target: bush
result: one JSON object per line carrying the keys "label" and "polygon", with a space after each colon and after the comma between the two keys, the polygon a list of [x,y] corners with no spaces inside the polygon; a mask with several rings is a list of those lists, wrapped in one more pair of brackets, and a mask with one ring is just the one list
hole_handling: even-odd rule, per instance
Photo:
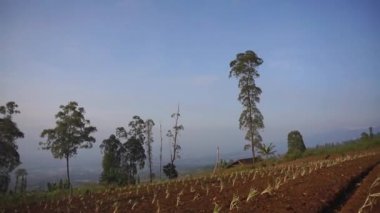
{"label": "bush", "polygon": [[173,179],[178,177],[178,173],[176,169],[176,166],[173,164],[169,163],[163,167],[163,170],[165,174],[169,179]]}
{"label": "bush", "polygon": [[288,135],[288,147],[287,158],[298,158],[306,149],[306,147],[304,143],[303,138],[301,134],[298,130],[293,130],[295,131],[291,131]]}

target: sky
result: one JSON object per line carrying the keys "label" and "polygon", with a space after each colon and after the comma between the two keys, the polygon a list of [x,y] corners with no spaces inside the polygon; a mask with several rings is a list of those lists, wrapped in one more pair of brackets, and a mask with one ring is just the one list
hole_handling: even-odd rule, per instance
{"label": "sky", "polygon": [[[239,91],[237,79],[229,78],[229,62],[234,59],[237,53],[252,50],[265,61],[258,69],[260,76],[255,82],[263,91],[259,108],[264,116],[265,129],[261,132],[265,143],[275,143],[278,153],[286,152],[287,133],[296,129],[303,134],[306,146],[313,146],[318,143],[347,139],[347,132],[365,129],[372,126],[379,131],[380,123],[380,59],[380,2],[375,0],[325,0],[315,1],[293,0],[283,1],[265,0],[196,1],[173,0],[157,1],[135,0],[100,1],[58,1],[42,0],[30,1],[0,0],[0,106],[11,100],[17,102],[21,113],[14,118],[19,127],[25,134],[25,138],[17,141],[22,162],[30,167],[33,162],[57,162],[64,166],[64,161],[53,160],[51,153],[39,149],[40,134],[43,129],[55,127],[54,115],[59,111],[59,106],[74,100],[87,111],[85,115],[98,130],[95,134],[97,141],[92,150],[80,150],[73,163],[87,162],[100,164],[101,158],[99,144],[120,126],[127,126],[133,115],[138,115],[145,119],[152,118],[156,124],[154,131],[154,156],[158,157],[159,137],[159,125],[161,121],[164,134],[173,126],[173,120],[170,116],[180,103],[181,116],[180,121],[184,128],[179,140],[182,147],[182,158],[187,159],[214,155],[218,145],[222,154],[235,153],[249,157],[250,152],[244,152],[244,132],[239,130],[238,120],[242,107],[237,99]],[[168,152],[168,138],[164,137],[164,154]],[[339,138],[333,136],[338,132],[342,133]]]}

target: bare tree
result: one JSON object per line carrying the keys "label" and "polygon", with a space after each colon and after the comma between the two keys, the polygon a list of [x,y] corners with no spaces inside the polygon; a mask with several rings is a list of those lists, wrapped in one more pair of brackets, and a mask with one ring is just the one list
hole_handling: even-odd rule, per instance
{"label": "bare tree", "polygon": [[180,153],[181,147],[178,143],[178,140],[179,132],[184,129],[183,125],[179,124],[180,110],[180,108],[178,104],[177,112],[172,114],[171,116],[175,121],[175,125],[174,125],[172,130],[168,130],[167,136],[171,139],[171,154],[170,163],[165,166],[164,167],[164,172],[170,179],[175,178],[179,175],[178,174],[175,167],[174,161],[178,158],[180,158],[179,151]]}
{"label": "bare tree", "polygon": [[162,126],[160,121],[160,180],[162,177],[162,145],[163,141],[162,132]]}

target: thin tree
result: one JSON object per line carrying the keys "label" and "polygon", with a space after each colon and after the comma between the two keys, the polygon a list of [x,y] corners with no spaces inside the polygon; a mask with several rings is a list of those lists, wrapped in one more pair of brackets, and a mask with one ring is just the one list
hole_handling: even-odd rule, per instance
{"label": "thin tree", "polygon": [[17,124],[13,120],[13,115],[21,112],[17,110],[18,106],[15,102],[11,101],[4,106],[0,106],[0,167],[0,193],[6,193],[10,182],[10,178],[9,173],[11,172],[21,163],[19,154],[17,150],[18,148],[16,141],[19,138],[23,138],[24,134],[18,129]]}
{"label": "thin tree", "polygon": [[216,162],[214,167],[213,174],[215,174],[219,166],[220,162],[220,155],[219,146],[217,146],[216,158]]}
{"label": "thin tree", "polygon": [[70,188],[72,192],[72,186],[70,178],[69,167],[69,159],[77,154],[78,149],[83,148],[92,148],[92,144],[96,141],[94,137],[90,136],[90,134],[96,131],[96,128],[90,125],[90,121],[84,118],[85,111],[84,108],[78,106],[77,102],[72,101],[65,105],[60,106],[61,111],[59,111],[55,116],[56,120],[56,127],[52,129],[44,129],[41,134],[42,139],[43,138],[47,137],[47,141],[39,143],[42,149],[51,151],[54,158],[62,159],[62,158],[66,159],[67,180]]}
{"label": "thin tree", "polygon": [[155,124],[152,119],[149,119],[145,121],[146,133],[146,143],[147,153],[149,168],[149,175],[150,181],[151,183],[153,179],[152,164],[152,149],[153,137],[153,133],[152,131]]}
{"label": "thin tree", "polygon": [[162,177],[162,145],[163,141],[162,132],[162,126],[160,121],[160,180]]}
{"label": "thin tree", "polygon": [[262,91],[256,84],[255,79],[260,76],[256,68],[263,63],[263,60],[257,56],[255,52],[249,50],[244,53],[239,53],[234,60],[230,62],[230,69],[229,77],[235,77],[239,79],[238,87],[240,88],[240,93],[238,99],[243,106],[243,110],[240,116],[239,123],[239,128],[246,131],[245,139],[249,141],[249,144],[245,145],[244,149],[248,149],[251,148],[253,160],[253,164],[255,160],[255,147],[259,146],[262,140],[259,130],[264,128],[263,116],[257,106],[260,101],[260,96]]}
{"label": "thin tree", "polygon": [[167,136],[171,139],[171,154],[170,163],[165,166],[164,167],[164,172],[170,179],[175,178],[178,176],[174,162],[177,158],[180,158],[179,151],[180,153],[181,147],[178,143],[178,139],[180,131],[184,130],[184,129],[183,125],[179,124],[180,111],[180,107],[178,104],[177,111],[177,112],[172,114],[171,117],[175,119],[175,123],[172,130],[168,130]]}

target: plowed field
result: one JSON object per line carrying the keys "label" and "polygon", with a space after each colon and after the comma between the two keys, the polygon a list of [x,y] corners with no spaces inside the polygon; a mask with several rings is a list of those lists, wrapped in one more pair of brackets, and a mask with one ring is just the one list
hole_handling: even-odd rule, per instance
{"label": "plowed field", "polygon": [[[300,163],[290,163],[262,169],[251,170],[198,178],[181,179],[174,181],[136,186],[110,189],[95,193],[90,192],[82,195],[63,198],[59,200],[38,202],[18,205],[16,209],[6,207],[5,212],[151,212],[340,212],[357,212],[362,207],[370,193],[380,192],[380,187],[371,187],[376,178],[380,176],[380,153],[373,153],[350,155],[329,159],[304,161]],[[379,206],[374,198],[372,204],[363,210],[367,212],[379,210]]]}

